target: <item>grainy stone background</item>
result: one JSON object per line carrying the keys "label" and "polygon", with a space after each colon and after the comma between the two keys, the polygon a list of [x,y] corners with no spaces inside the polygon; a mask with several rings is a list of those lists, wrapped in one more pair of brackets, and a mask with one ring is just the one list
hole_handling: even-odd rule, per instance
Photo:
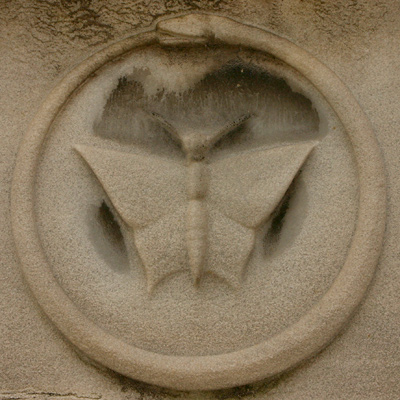
{"label": "grainy stone background", "polygon": [[[400,3],[396,0],[338,0],[334,2],[329,0],[209,0],[139,0],[1,0],[0,5],[0,141],[0,233],[0,399],[108,399],[112,400],[189,399],[394,399],[400,399],[400,270],[399,266],[400,246],[400,182],[398,178],[400,167],[400,109],[399,105],[400,81]],[[19,143],[38,106],[58,80],[75,65],[100,48],[151,24],[163,15],[175,15],[193,11],[206,11],[234,17],[262,26],[287,38],[309,51],[336,72],[350,88],[371,120],[381,146],[386,164],[388,183],[388,223],[384,248],[376,276],[367,298],[341,335],[323,352],[293,371],[271,382],[210,393],[176,393],[138,383],[83,362],[37,307],[20,273],[11,234],[9,196],[12,173]]]}

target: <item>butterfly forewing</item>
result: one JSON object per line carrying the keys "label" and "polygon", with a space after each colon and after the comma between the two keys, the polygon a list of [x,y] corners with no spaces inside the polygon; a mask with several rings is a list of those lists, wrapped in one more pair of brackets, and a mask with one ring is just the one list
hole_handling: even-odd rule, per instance
{"label": "butterfly forewing", "polygon": [[85,146],[76,146],[78,151],[88,164],[100,182],[116,210],[127,225],[133,228],[146,226],[156,221],[165,215],[173,213],[180,207],[185,205],[186,199],[186,178],[184,164],[168,160],[158,156],[146,155],[109,150]]}
{"label": "butterfly forewing", "polygon": [[210,183],[208,196],[210,207],[216,209],[229,218],[248,228],[255,228],[267,219],[276,208],[314,146],[314,143],[303,143],[267,149],[250,151],[218,160],[210,165]]}

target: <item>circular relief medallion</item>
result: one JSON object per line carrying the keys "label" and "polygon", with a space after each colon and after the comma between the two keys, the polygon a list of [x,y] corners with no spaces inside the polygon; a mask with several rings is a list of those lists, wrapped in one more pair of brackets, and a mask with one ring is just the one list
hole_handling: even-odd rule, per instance
{"label": "circular relief medallion", "polygon": [[111,45],[80,64],[57,85],[44,102],[26,134],[18,156],[12,191],[13,230],[24,274],[41,307],[63,334],[89,358],[130,378],[183,391],[217,389],[251,383],[281,373],[321,350],[340,330],[360,302],[372,278],[381,247],[385,221],[385,187],[383,166],[377,142],[367,119],[349,90],[332,71],[294,44],[267,31],[226,18],[197,14],[162,21],[154,28]]}

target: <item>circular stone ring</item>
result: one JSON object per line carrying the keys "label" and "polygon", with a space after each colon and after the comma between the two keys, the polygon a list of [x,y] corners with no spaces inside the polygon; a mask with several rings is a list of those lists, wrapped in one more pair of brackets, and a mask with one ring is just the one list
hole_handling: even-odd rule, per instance
{"label": "circular stone ring", "polygon": [[[362,299],[373,276],[382,245],[385,225],[386,198],[384,168],[379,148],[368,119],[347,87],[332,71],[307,52],[289,41],[263,29],[238,22],[228,18],[205,14],[191,14],[158,22],[156,27],[111,45],[88,58],[65,77],[53,90],[44,102],[29,128],[19,152],[12,187],[12,220],[14,236],[24,275],[38,302],[49,318],[72,343],[93,360],[126,376],[152,384],[180,390],[207,390],[242,385],[271,377],[291,368],[318,352],[332,340],[352,314]],[[190,44],[216,42],[231,45],[237,45],[268,53],[288,64],[309,80],[327,101],[343,124],[352,145],[357,166],[359,183],[359,200],[357,224],[345,262],[331,287],[320,300],[296,323],[264,342],[241,350],[220,355],[200,356],[169,356],[143,350],[128,344],[104,331],[88,319],[67,296],[56,280],[43,251],[36,225],[34,208],[35,200],[35,182],[41,147],[55,118],[74,91],[92,74],[106,63],[137,47],[157,43],[186,43]]]}

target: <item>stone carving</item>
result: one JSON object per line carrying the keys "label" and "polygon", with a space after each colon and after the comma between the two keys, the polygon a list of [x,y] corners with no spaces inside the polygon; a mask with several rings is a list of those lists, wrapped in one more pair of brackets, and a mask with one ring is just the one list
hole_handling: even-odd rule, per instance
{"label": "stone carving", "polygon": [[[263,30],[221,17],[197,14],[161,21],[156,28],[128,38],[97,53],[77,67],[52,91],[32,123],[19,153],[13,184],[12,199],[13,231],[25,278],[43,310],[70,341],[90,359],[129,377],[149,383],[180,390],[205,390],[236,386],[275,376],[316,353],[329,343],[347,321],[361,300],[372,278],[380,250],[385,223],[385,183],[380,152],[367,118],[350,92],[332,72],[309,54],[288,41]],[[228,45],[237,51],[238,46],[273,55],[277,73],[288,64],[299,81],[297,88],[313,82],[302,91],[320,92],[317,103],[331,108],[343,124],[357,173],[358,193],[349,200],[349,205],[358,196],[354,231],[346,227],[351,233],[338,269],[328,287],[322,287],[311,303],[286,316],[287,323],[263,336],[252,335],[268,316],[263,310],[274,307],[259,294],[276,289],[266,280],[256,281],[275,271],[257,272],[257,261],[238,292],[228,287],[240,285],[242,272],[255,245],[255,231],[270,218],[302,166],[322,170],[331,177],[314,191],[310,201],[311,211],[318,214],[314,203],[322,204],[317,197],[330,191],[325,186],[334,185],[338,170],[331,171],[329,163],[341,156],[343,142],[328,135],[315,146],[316,140],[301,140],[249,149],[219,152],[217,141],[232,134],[232,128],[249,124],[256,115],[249,113],[237,114],[230,125],[209,131],[181,129],[165,114],[148,109],[147,117],[167,131],[181,147],[175,158],[148,153],[132,145],[117,144],[105,136],[101,138],[82,132],[71,111],[80,106],[77,100],[96,74],[108,74],[101,68],[134,50],[148,46],[169,49],[210,44],[214,52]],[[101,191],[95,201],[105,198],[110,211],[118,221],[132,264],[137,250],[145,268],[148,289],[159,288],[164,277],[183,270],[173,282],[181,292],[166,285],[153,296],[142,296],[141,286],[136,285],[136,294],[124,289],[129,277],[103,270],[86,240],[87,226],[75,231],[80,215],[75,205],[57,214],[65,175],[71,201],[74,195],[85,203],[94,191]],[[251,307],[258,309],[242,333],[225,348],[226,332],[222,331],[211,337],[210,332],[219,323],[233,335],[244,326],[236,323],[246,312],[237,315],[237,310]],[[293,246],[297,264],[307,257],[310,249]],[[229,285],[212,286],[215,276],[222,277]],[[286,304],[280,296],[277,308],[284,314]],[[44,214],[43,209],[57,217],[54,225]],[[190,274],[195,287],[185,284],[183,277]],[[70,141],[67,150],[58,141],[66,136]],[[56,247],[49,243],[55,231],[59,235]],[[190,320],[190,311],[203,316],[197,321]],[[315,272],[325,265],[317,257]],[[167,323],[174,318],[179,333]],[[330,158],[323,154],[324,145],[332,153]],[[46,165],[46,159],[52,151],[53,162]],[[285,297],[293,294],[290,287],[286,287]],[[213,306],[214,314],[203,311]],[[63,124],[70,119],[69,131]],[[153,316],[158,325],[152,329]],[[179,326],[179,317],[187,318]],[[213,280],[205,282],[211,272]]]}
{"label": "stone carving", "polygon": [[[203,273],[210,272],[220,277],[235,289],[239,286],[241,273],[254,246],[255,229],[268,219],[279,203],[313,147],[314,143],[299,144],[249,151],[239,155],[228,156],[213,163],[209,156],[209,151],[216,143],[244,123],[251,116],[244,116],[216,133],[204,134],[193,132],[180,133],[161,117],[156,116],[159,121],[180,145],[187,158],[179,162],[170,161],[154,156],[120,152],[85,146],[76,146],[79,152],[86,161],[101,183],[122,220],[128,225],[127,240],[134,242],[145,267],[149,290],[168,275],[190,269],[193,283],[197,285]],[[160,238],[166,236],[171,239],[160,244]]]}

